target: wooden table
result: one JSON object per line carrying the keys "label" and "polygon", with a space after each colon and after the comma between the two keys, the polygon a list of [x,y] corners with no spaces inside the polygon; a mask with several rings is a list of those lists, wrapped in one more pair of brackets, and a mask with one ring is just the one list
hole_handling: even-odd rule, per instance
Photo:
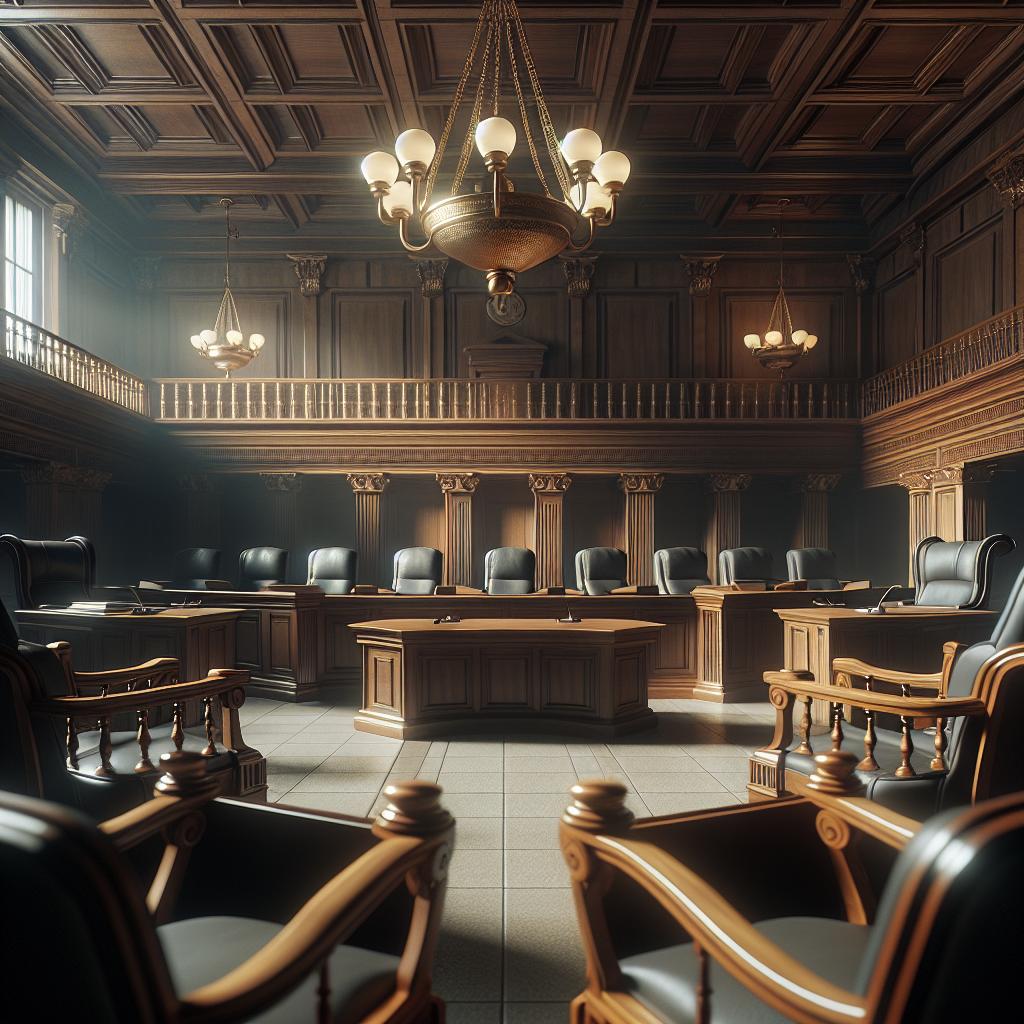
{"label": "wooden table", "polygon": [[476,619],[436,624],[428,619],[407,618],[356,622],[350,626],[363,653],[363,701],[354,723],[357,730],[403,739],[442,736],[465,730],[567,731],[604,739],[656,725],[656,717],[648,705],[648,667],[662,624],[648,621],[590,618],[578,623],[560,623],[552,619]]}

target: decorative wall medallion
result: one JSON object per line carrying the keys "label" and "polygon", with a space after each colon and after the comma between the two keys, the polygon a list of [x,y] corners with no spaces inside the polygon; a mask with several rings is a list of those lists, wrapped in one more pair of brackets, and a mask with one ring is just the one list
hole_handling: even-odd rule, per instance
{"label": "decorative wall medallion", "polygon": [[486,309],[488,317],[494,322],[503,326],[510,326],[520,322],[524,318],[526,311],[526,302],[516,291],[506,295],[494,295],[487,300]]}

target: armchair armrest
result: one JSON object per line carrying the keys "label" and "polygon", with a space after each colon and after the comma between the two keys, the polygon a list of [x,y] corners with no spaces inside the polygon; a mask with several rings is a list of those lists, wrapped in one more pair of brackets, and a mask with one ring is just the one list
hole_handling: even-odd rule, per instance
{"label": "armchair armrest", "polygon": [[150,687],[176,681],[179,670],[179,663],[177,659],[165,657],[155,658],[141,664],[118,669],[88,672],[76,671],[72,665],[72,646],[65,641],[57,641],[46,645],[54,654],[60,663],[65,676],[74,692],[89,690],[101,691],[124,687],[130,691],[135,684],[147,683]]}
{"label": "armchair armrest", "polygon": [[835,658],[832,664],[833,678],[841,674],[898,685],[906,685],[911,687],[932,689],[942,694],[947,691],[949,679],[956,660],[968,645],[953,641],[947,641],[943,646],[943,661],[941,670],[934,673],[912,673],[878,667],[854,658]]}

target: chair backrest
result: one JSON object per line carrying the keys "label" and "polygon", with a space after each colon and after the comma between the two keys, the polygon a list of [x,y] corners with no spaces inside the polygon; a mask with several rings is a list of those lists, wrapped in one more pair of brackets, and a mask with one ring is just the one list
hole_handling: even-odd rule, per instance
{"label": "chair backrest", "polygon": [[944,541],[938,537],[927,537],[917,545],[913,566],[916,591],[915,601],[917,605],[969,608],[983,607],[988,597],[995,557],[1013,551],[1015,542],[1006,534],[997,534],[978,541]]}
{"label": "chair backrest", "polygon": [[173,583],[186,589],[206,589],[206,581],[220,579],[221,563],[221,550],[212,548],[198,547],[183,549],[174,555]]}
{"label": "chair backrest", "polygon": [[398,550],[394,557],[394,576],[392,589],[398,594],[419,595],[431,595],[442,580],[443,556],[439,550],[427,547],[412,547]]}
{"label": "chair backrest", "polygon": [[287,573],[288,551],[270,546],[246,549],[241,552],[239,562],[239,589],[244,590],[258,590],[268,586],[284,582]]}
{"label": "chair backrest", "polygon": [[[993,1020],[1005,1017],[1017,984],[1020,945],[1012,939],[1024,914],[1024,889],[1020,876],[1024,855],[1024,793],[1020,792],[931,818],[898,857],[888,877],[853,988],[880,1000],[870,1019],[917,1024],[940,1020]],[[1000,933],[1000,924],[1012,934]]]}
{"label": "chair backrest", "polygon": [[357,554],[354,550],[343,547],[329,547],[312,550],[309,554],[307,584],[319,586],[326,594],[349,594],[356,582],[357,562]]}
{"label": "chair backrest", "polygon": [[518,595],[532,593],[534,589],[536,556],[531,549],[516,547],[500,547],[487,551],[484,561],[484,589],[488,594],[501,595]]}
{"label": "chair backrest", "polygon": [[831,550],[817,547],[805,548],[787,550],[787,567],[789,581],[806,580],[810,590],[834,590],[841,589],[842,585],[838,577],[835,554]]}
{"label": "chair backrest", "polygon": [[627,570],[627,557],[624,551],[616,548],[604,547],[593,547],[578,551],[575,556],[575,564],[577,588],[587,595],[602,595],[625,585]]}
{"label": "chair backrest", "polygon": [[772,555],[766,548],[746,546],[720,551],[718,556],[719,584],[729,584],[743,580],[770,581],[774,579]]}
{"label": "chair backrest", "polygon": [[56,999],[55,984],[59,986],[61,1000],[77,1019],[115,1024],[130,1024],[141,1021],[164,1024],[176,1013],[177,1000],[164,956],[133,871],[114,848],[113,843],[85,818],[64,807],[8,793],[0,793],[0,874],[4,879],[4,965],[12,1003],[38,1007],[42,1017],[49,998]]}
{"label": "chair backrest", "polygon": [[673,547],[657,550],[654,556],[654,566],[656,582],[661,594],[690,594],[695,587],[708,584],[707,559],[705,552],[695,547]]}
{"label": "chair backrest", "polygon": [[95,583],[96,567],[95,549],[86,537],[74,536],[62,541],[49,541],[23,540],[11,534],[5,534],[0,537],[0,546],[8,552],[13,565],[19,608],[34,609],[44,605],[67,605],[74,601],[90,600]]}

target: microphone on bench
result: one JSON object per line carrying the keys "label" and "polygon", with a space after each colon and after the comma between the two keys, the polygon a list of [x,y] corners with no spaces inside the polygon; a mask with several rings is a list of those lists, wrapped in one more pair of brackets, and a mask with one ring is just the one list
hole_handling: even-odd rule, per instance
{"label": "microphone on bench", "polygon": [[883,603],[892,591],[901,589],[902,585],[892,585],[883,593],[876,606],[867,609],[869,614],[887,614],[887,609],[883,607]]}

